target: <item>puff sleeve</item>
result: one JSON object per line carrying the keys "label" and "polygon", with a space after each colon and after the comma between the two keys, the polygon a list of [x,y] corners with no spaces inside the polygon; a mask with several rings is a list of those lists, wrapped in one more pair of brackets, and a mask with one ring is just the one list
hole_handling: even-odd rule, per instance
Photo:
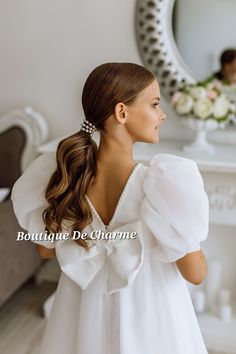
{"label": "puff sleeve", "polygon": [[209,200],[204,188],[203,180],[197,166],[196,162],[190,159],[170,154],[157,154],[151,158],[149,167],[143,183],[144,197],[141,207],[141,217],[158,242],[155,250],[160,260],[164,262],[173,262],[183,257],[188,253],[200,250],[200,243],[207,238],[209,225]]}
{"label": "puff sleeve", "polygon": [[[50,152],[39,156],[29,165],[20,177],[15,183],[12,189],[11,198],[15,215],[21,227],[31,234],[34,233],[41,233],[45,232],[45,225],[42,218],[42,213],[48,204],[44,196],[45,190],[50,177],[56,167],[56,163],[55,152]],[[48,248],[55,248],[55,241],[47,240],[37,240],[32,241]]]}

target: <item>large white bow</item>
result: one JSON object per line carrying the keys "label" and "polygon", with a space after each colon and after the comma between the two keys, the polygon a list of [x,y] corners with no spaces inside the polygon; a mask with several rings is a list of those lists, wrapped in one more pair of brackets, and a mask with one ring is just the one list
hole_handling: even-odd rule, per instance
{"label": "large white bow", "polygon": [[61,270],[70,278],[83,289],[87,287],[97,274],[103,267],[106,259],[108,263],[108,267],[107,290],[110,294],[115,292],[122,288],[131,286],[143,262],[144,252],[144,247],[142,239],[142,229],[141,222],[137,220],[135,221],[112,230],[112,233],[119,232],[136,232],[136,238],[130,239],[122,239],[118,238],[105,240],[103,239],[97,240],[95,245],[91,247],[89,251],[87,251],[73,240],[68,240],[58,241],[56,245],[56,254]]}

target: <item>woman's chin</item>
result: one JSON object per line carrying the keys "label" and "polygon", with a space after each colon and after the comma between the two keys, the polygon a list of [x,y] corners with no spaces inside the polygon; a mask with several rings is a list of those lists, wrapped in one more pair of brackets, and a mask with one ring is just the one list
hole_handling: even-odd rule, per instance
{"label": "woman's chin", "polygon": [[155,135],[147,137],[143,137],[142,139],[138,140],[139,141],[145,143],[147,143],[154,144],[159,142],[159,135],[157,132]]}
{"label": "woman's chin", "polygon": [[146,143],[154,144],[159,142],[159,137],[157,137],[144,141]]}
{"label": "woman's chin", "polygon": [[154,137],[153,135],[152,141],[149,142],[154,144],[159,142],[159,136],[157,133]]}

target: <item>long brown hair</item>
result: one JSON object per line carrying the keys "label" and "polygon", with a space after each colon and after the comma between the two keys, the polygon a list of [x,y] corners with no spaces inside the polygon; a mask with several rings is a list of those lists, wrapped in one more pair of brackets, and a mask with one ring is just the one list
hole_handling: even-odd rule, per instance
{"label": "long brown hair", "polygon": [[[88,187],[93,181],[96,176],[97,170],[97,146],[95,142],[87,132],[80,130],[74,134],[60,141],[57,148],[56,155],[57,165],[56,169],[52,175],[46,188],[45,196],[49,206],[43,211],[43,219],[46,226],[45,230],[55,233],[62,231],[62,222],[67,220],[71,222],[71,232],[76,231],[82,231],[92,220],[92,213],[85,196]],[[111,62],[98,65],[89,75],[84,85],[82,95],[82,105],[86,119],[94,125],[99,131],[104,130],[104,122],[109,116],[113,114],[115,105],[120,101],[129,106],[134,102],[138,94],[155,80],[155,75],[142,66],[134,63],[126,63]],[[75,241],[87,250],[89,249],[89,243],[81,238]]]}

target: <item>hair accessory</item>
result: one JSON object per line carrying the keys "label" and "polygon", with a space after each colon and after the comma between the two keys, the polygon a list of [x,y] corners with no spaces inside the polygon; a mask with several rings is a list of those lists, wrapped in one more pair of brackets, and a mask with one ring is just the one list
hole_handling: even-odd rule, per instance
{"label": "hair accessory", "polygon": [[81,124],[81,130],[87,132],[92,136],[93,134],[97,129],[95,126],[96,125],[94,125],[85,118]]}

